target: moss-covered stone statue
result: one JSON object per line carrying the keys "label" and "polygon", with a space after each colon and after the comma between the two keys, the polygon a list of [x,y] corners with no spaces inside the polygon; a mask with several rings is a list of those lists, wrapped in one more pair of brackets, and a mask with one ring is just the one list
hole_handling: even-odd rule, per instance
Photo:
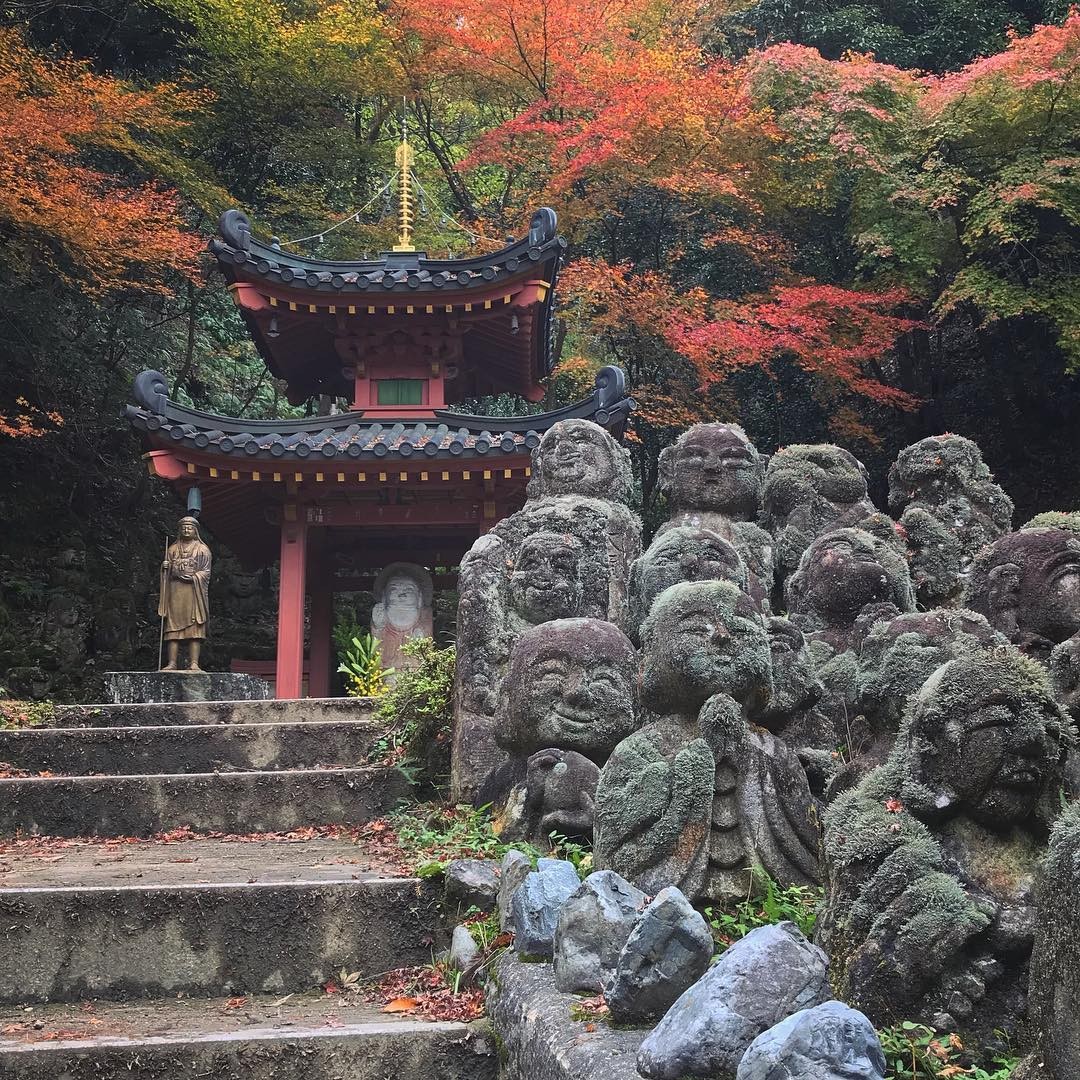
{"label": "moss-covered stone statue", "polygon": [[648,550],[632,564],[630,572],[628,631],[632,639],[640,642],[640,628],[655,600],[664,590],[680,582],[716,580],[730,581],[743,591],[748,592],[748,572],[742,557],[733,545],[712,530],[690,526],[678,526],[658,534]]}
{"label": "moss-covered stone statue", "polygon": [[186,642],[188,649],[187,671],[200,672],[199,662],[202,643],[206,639],[209,616],[209,588],[212,560],[210,550],[201,538],[196,517],[180,518],[177,540],[169,546],[161,569],[160,594],[158,613],[164,621],[163,635],[167,660],[161,671],[179,671],[179,649],[181,642]]}
{"label": "moss-covered stone statue", "polygon": [[830,531],[816,539],[803,551],[798,570],[787,583],[787,604],[791,617],[813,641],[821,643],[834,653],[843,652],[852,646],[858,620],[870,609],[883,613],[891,608],[894,614],[914,610],[915,602],[908,566],[902,550],[895,541],[883,539],[861,529],[843,528]]}
{"label": "moss-covered stone statue", "polygon": [[833,529],[857,526],[875,511],[867,491],[867,472],[864,465],[847,450],[830,444],[785,446],[771,457],[766,471],[760,524],[772,534],[775,544],[775,574],[779,588],[798,567],[803,553],[816,538]]}
{"label": "moss-covered stone statue", "polygon": [[535,449],[526,505],[479,538],[460,565],[452,784],[455,798],[482,803],[498,800],[509,790],[511,760],[495,741],[495,713],[514,641],[533,626],[560,618],[593,618],[624,626],[627,618],[627,594],[630,564],[641,554],[640,522],[627,506],[632,481],[628,452],[597,424],[576,418],[552,425]]}
{"label": "moss-covered stone statue", "polygon": [[763,710],[771,694],[771,652],[765,622],[754,602],[733,584],[719,581],[677,584],[660,595],[644,623],[640,686],[647,725],[620,742],[604,767],[597,792],[596,865],[615,870],[651,894],[672,883],[697,902],[747,894],[749,866],[760,865],[783,884],[808,883],[817,879],[815,806],[796,754],[770,733],[749,723],[748,715]]}
{"label": "moss-covered stone statue", "polygon": [[768,604],[773,584],[773,554],[771,536],[755,522],[760,511],[766,462],[740,426],[733,424],[711,423],[694,425],[660,453],[658,461],[658,486],[668,503],[670,520],[659,532],[686,526],[711,530],[734,545],[744,560],[749,574],[747,589],[761,604]]}
{"label": "moss-covered stone statue", "polygon": [[975,553],[1010,529],[1014,503],[994,481],[977,444],[961,436],[947,434],[925,438],[901,451],[889,472],[889,509],[905,529],[911,554],[913,579],[920,604],[930,607],[958,602]]}
{"label": "moss-covered stone statue", "polygon": [[835,992],[880,1026],[903,1019],[924,1021],[944,1030],[965,1030],[974,1045],[990,1045],[995,1027],[1012,1034],[1023,1013],[1034,922],[1032,891],[1035,867],[1046,843],[1048,826],[1058,808],[1070,721],[1053,697],[1045,670],[1010,646],[962,656],[938,668],[912,700],[889,759],[852,790],[836,798],[825,814],[826,903],[818,925],[820,943],[829,951]]}
{"label": "moss-covered stone statue", "polygon": [[969,607],[985,615],[992,626],[1002,632],[1025,653],[1045,662],[1055,646],[1080,631],[1080,535],[1071,530],[1052,528],[1026,528],[1021,531],[1005,535],[980,552],[975,561],[967,586],[966,601]]}
{"label": "moss-covered stone statue", "polygon": [[1037,891],[1037,915],[1029,983],[1029,1020],[1036,1051],[1012,1073],[1013,1080],[1072,1080],[1080,1075],[1080,803],[1073,802],[1060,816],[1051,832],[1048,851],[1040,869]]}
{"label": "moss-covered stone statue", "polygon": [[615,625],[592,619],[566,619],[544,623],[522,634],[513,647],[496,718],[496,739],[500,746],[524,766],[525,780],[510,794],[507,835],[543,845],[553,832],[575,838],[592,838],[595,794],[601,766],[618,743],[636,727],[635,686],[637,659],[632,644]]}

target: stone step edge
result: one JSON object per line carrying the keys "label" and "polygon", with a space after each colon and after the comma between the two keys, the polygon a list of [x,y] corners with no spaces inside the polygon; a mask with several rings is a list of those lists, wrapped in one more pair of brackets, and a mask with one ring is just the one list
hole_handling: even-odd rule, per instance
{"label": "stone step edge", "polygon": [[113,702],[91,703],[66,703],[55,705],[56,715],[75,714],[86,711],[103,710],[119,710],[135,708],[161,708],[178,709],[223,706],[246,708],[285,707],[291,705],[298,705],[318,707],[329,703],[337,707],[348,703],[358,710],[375,707],[379,703],[379,698],[363,697],[308,697],[304,698],[274,698],[243,700],[222,699],[191,701],[163,702]]}
{"label": "stone step edge", "polygon": [[409,876],[372,876],[359,878],[343,875],[338,879],[330,878],[312,879],[300,878],[275,881],[242,881],[176,882],[169,884],[50,885],[40,886],[0,886],[0,899],[12,900],[22,896],[29,897],[46,896],[53,898],[68,896],[86,896],[94,894],[140,893],[168,894],[201,892],[210,893],[237,891],[270,891],[297,888],[332,889],[346,886],[352,891],[370,886],[376,887],[408,885],[420,889],[424,884],[422,879]]}
{"label": "stone step edge", "polygon": [[303,1039],[348,1039],[402,1034],[411,1038],[420,1035],[448,1035],[466,1038],[473,1034],[470,1025],[457,1021],[396,1021],[369,1022],[331,1027],[300,1027],[278,1028],[268,1027],[245,1029],[232,1032],[210,1032],[194,1034],[126,1037],[102,1035],[96,1038],[67,1040],[51,1039],[47,1042],[17,1046],[0,1046],[0,1062],[8,1055],[95,1050],[121,1050],[131,1048],[170,1047],[251,1042],[272,1043],[279,1040],[293,1042]]}
{"label": "stone step edge", "polygon": [[376,777],[396,771],[394,766],[368,765],[349,768],[318,769],[306,768],[289,768],[258,770],[231,770],[203,773],[156,773],[134,774],[62,775],[47,777],[34,776],[28,777],[0,778],[0,792],[10,785],[58,786],[64,784],[95,784],[112,783],[129,784],[144,780],[160,781],[164,780],[197,781],[226,777],[231,778],[260,777],[264,778],[331,777],[347,779],[353,777]]}
{"label": "stone step edge", "polygon": [[17,728],[0,729],[0,737],[58,733],[87,738],[90,734],[140,732],[228,732],[248,730],[254,733],[276,728],[317,728],[329,726],[344,726],[368,728],[374,731],[382,731],[386,725],[370,716],[362,716],[354,719],[302,720],[279,720],[256,722],[140,725],[92,726],[88,725],[66,726],[39,725]]}

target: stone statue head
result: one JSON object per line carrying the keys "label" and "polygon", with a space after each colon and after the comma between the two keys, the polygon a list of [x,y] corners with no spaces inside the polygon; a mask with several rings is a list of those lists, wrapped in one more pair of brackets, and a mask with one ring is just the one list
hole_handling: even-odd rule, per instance
{"label": "stone statue head", "polygon": [[892,602],[900,612],[914,609],[914,597],[907,563],[896,544],[859,529],[841,528],[827,533],[815,540],[804,552],[797,571],[787,583],[788,609],[803,620],[806,626],[812,629],[851,625],[866,606]]}
{"label": "stone statue head", "polygon": [[377,576],[373,588],[376,605],[381,607],[387,624],[397,630],[410,630],[416,626],[425,610],[431,607],[433,592],[433,584],[430,574],[420,565],[398,562],[387,565]]}
{"label": "stone statue head", "polygon": [[657,536],[648,550],[632,564],[630,574],[630,623],[636,630],[648,614],[655,599],[666,589],[681,582],[716,580],[730,581],[743,591],[748,589],[748,571],[741,557],[732,544],[710,530],[686,526],[672,528]]}
{"label": "stone statue head", "polygon": [[808,708],[818,701],[824,692],[807,639],[800,629],[785,617],[772,617],[767,620],[773,678],[773,692],[761,716],[767,722],[784,718],[799,710]]}
{"label": "stone statue head", "polygon": [[742,428],[736,424],[711,423],[695,425],[681,435],[675,443],[661,451],[659,458],[659,486],[673,510],[694,510],[719,512],[735,520],[753,520],[760,507],[764,480],[765,462]]}
{"label": "stone statue head", "polygon": [[574,751],[602,764],[616,745],[636,728],[634,686],[637,662],[633,646],[622,632],[612,624],[594,619],[560,619],[528,629],[513,646],[497,714],[496,739],[502,747],[522,757],[546,748]]}
{"label": "stone statue head", "polygon": [[696,714],[706,699],[717,693],[727,694],[754,711],[760,709],[771,694],[771,654],[764,619],[752,600],[731,582],[713,581],[677,584],[657,597],[643,625],[642,695],[644,703],[658,713]]}
{"label": "stone statue head", "polygon": [[600,498],[625,503],[629,498],[632,482],[629,453],[607,431],[591,421],[580,419],[558,421],[546,431],[532,455],[532,473],[528,487],[529,499],[560,495],[575,495]]}
{"label": "stone statue head", "polygon": [[983,460],[981,451],[976,443],[959,435],[944,434],[925,438],[901,450],[888,475],[890,511],[898,515],[909,504],[916,501],[938,503],[954,495],[962,495],[996,518],[1004,513],[1002,529],[1007,529],[1011,520],[1012,504],[1001,488],[993,482],[992,475]]}
{"label": "stone statue head", "polygon": [[1045,670],[1010,646],[963,655],[937,669],[913,698],[898,737],[894,758],[903,764],[906,777],[903,802],[920,817],[952,816],[962,812],[989,828],[1006,829],[1029,820],[1044,796],[1055,794],[1061,782],[1066,740],[1072,727],[1066,713],[1055,700]]}
{"label": "stone statue head", "polygon": [[777,546],[777,567],[781,580],[795,569],[803,552],[819,536],[833,528],[857,525],[862,517],[875,512],[867,492],[867,471],[861,462],[847,450],[830,444],[786,446],[771,457],[765,476],[761,524],[773,535]]}
{"label": "stone statue head", "polygon": [[894,732],[898,729],[907,701],[934,671],[943,664],[962,655],[1006,645],[1007,639],[992,628],[983,616],[965,609],[938,609],[928,612],[910,612],[875,624],[863,639],[860,647],[855,689],[859,710],[869,719],[876,730]]}
{"label": "stone statue head", "polygon": [[974,562],[965,600],[972,609],[985,615],[991,624],[1026,652],[1045,659],[1054,645],[1067,639],[1080,630],[1080,536],[1070,530],[1050,528],[1032,528],[1005,535],[980,552]]}
{"label": "stone statue head", "polygon": [[542,531],[528,536],[521,544],[511,570],[509,585],[511,606],[528,622],[535,624],[555,619],[575,617],[580,611],[583,593],[581,574],[582,551],[580,542],[570,534]]}

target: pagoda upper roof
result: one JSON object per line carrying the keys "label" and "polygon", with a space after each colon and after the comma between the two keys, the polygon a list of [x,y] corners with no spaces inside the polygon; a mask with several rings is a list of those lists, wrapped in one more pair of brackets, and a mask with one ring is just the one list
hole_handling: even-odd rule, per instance
{"label": "pagoda upper roof", "polygon": [[[225,211],[218,224],[219,237],[210,241],[210,250],[233,278],[259,279],[272,284],[329,293],[358,294],[369,290],[404,293],[447,292],[482,288],[488,284],[522,272],[536,273],[543,268],[535,264],[557,264],[567,244],[557,233],[557,215],[547,206],[533,213],[527,235],[491,254],[459,259],[432,259],[422,251],[385,252],[373,260],[323,260],[284,250],[277,242],[260,240],[253,234],[248,217],[240,210]],[[555,265],[545,268],[553,278]]]}
{"label": "pagoda upper roof", "polygon": [[239,209],[224,212],[210,247],[229,283],[235,301],[270,372],[285,381],[288,399],[295,405],[315,395],[352,396],[353,357],[365,355],[370,345],[406,334],[432,334],[441,341],[456,340],[459,361],[444,388],[446,403],[508,392],[538,401],[553,363],[555,285],[566,243],[558,234],[554,210],[542,207],[532,215],[527,235],[490,254],[458,259],[433,259],[421,251],[392,251],[372,260],[332,261],[295,253],[253,234],[249,220]]}
{"label": "pagoda upper roof", "polygon": [[285,420],[251,420],[231,418],[190,408],[169,400],[166,378],[156,371],[144,371],[135,379],[134,394],[137,405],[125,407],[128,420],[154,445],[243,460],[364,459],[403,458],[477,458],[529,452],[556,421],[574,418],[588,419],[619,433],[635,405],[627,394],[625,373],[619,368],[608,366],[597,372],[593,394],[580,402],[555,410],[522,417],[471,416],[438,408],[431,419],[396,418],[355,412]]}

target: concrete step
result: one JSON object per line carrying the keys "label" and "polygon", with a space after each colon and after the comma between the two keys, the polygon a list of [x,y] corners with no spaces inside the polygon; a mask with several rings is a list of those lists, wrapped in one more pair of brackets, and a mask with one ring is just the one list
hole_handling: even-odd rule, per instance
{"label": "concrete step", "polygon": [[361,824],[380,816],[413,791],[403,773],[393,768],[372,766],[357,768],[114,776],[79,776],[15,779],[0,779],[0,836],[18,833],[64,836],[150,836],[186,826],[198,832],[236,833],[283,832],[306,826],[333,824]]}
{"label": "concrete step", "polygon": [[384,729],[382,725],[363,719],[296,722],[115,727],[30,728],[0,731],[0,762],[33,773],[45,771],[68,776],[203,773],[234,770],[245,771],[323,766],[352,766],[362,762]]}
{"label": "concrete step", "polygon": [[211,1077],[217,1080],[442,1080],[495,1080],[497,1069],[494,1041],[481,1024],[424,1021],[387,1015],[349,995],[295,996],[284,1002],[276,996],[248,996],[246,1000],[190,999],[150,1003],[93,1003],[92,1009],[71,1005],[0,1011],[0,1074],[7,1080],[188,1080]]}
{"label": "concrete step", "polygon": [[437,888],[418,879],[395,876],[354,842],[342,839],[299,842],[188,841],[179,843],[75,844],[70,847],[8,845],[0,862],[0,1004],[80,1001],[88,998],[133,999],[272,993],[278,995],[315,990],[344,970],[370,977],[397,967],[429,963],[439,930]]}
{"label": "concrete step", "polygon": [[143,704],[57,705],[51,726],[68,727],[158,726],[180,724],[222,724],[299,723],[338,720],[358,720],[372,718],[376,704],[372,699],[342,698],[311,698],[249,701],[207,701]]}

